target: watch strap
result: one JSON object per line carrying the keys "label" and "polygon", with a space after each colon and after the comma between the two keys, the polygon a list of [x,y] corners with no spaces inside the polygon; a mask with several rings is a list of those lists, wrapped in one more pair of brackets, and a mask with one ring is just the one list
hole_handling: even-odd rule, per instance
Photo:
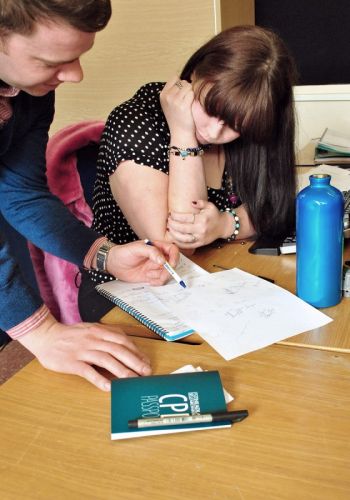
{"label": "watch strap", "polygon": [[96,267],[98,271],[106,273],[107,271],[107,262],[108,256],[110,249],[115,245],[114,243],[110,241],[106,241],[101,245],[96,254]]}

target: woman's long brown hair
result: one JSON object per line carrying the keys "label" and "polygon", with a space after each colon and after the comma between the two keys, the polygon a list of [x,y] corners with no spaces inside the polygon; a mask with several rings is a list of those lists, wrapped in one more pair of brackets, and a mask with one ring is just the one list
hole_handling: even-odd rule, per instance
{"label": "woman's long brown hair", "polygon": [[233,129],[240,133],[240,138],[225,145],[226,167],[231,178],[236,192],[247,208],[254,226],[258,235],[264,234],[281,235],[290,233],[294,228],[294,213],[296,186],[294,142],[295,132],[294,103],[292,86],[296,81],[296,72],[294,63],[286,46],[276,34],[266,29],[255,26],[237,26],[221,32],[196,51],[184,67],[180,78],[190,81],[194,74],[200,84],[197,88],[198,95],[205,88],[209,89],[205,95],[204,108],[209,115],[218,117]]}

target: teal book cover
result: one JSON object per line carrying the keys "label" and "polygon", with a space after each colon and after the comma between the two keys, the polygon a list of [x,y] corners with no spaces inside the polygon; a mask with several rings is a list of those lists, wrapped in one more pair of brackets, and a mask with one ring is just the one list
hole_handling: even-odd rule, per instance
{"label": "teal book cover", "polygon": [[178,415],[192,415],[223,412],[227,411],[223,388],[218,370],[198,372],[160,375],[112,380],[111,391],[111,440],[132,438],[144,436],[200,430],[214,428],[231,427],[231,422],[227,421],[222,422],[200,423],[182,425],[144,428],[129,428],[128,421],[146,418],[155,418]]}

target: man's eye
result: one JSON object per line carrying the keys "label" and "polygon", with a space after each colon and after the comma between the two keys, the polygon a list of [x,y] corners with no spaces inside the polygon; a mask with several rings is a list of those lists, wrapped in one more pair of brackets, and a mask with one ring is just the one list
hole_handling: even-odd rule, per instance
{"label": "man's eye", "polygon": [[59,66],[58,64],[54,63],[42,62],[42,65],[47,68],[55,68]]}

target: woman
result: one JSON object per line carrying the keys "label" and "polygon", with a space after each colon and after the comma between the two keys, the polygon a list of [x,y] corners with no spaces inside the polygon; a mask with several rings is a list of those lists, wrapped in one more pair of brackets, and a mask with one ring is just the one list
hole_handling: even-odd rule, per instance
{"label": "woman", "polygon": [[[222,32],[203,45],[188,61],[179,77],[174,77],[166,83],[151,83],[144,86],[128,101],[115,108],[109,117],[101,141],[94,195],[94,228],[115,243],[122,243],[142,238],[171,240],[184,250],[193,251],[220,238],[229,241],[265,234],[274,235],[291,231],[294,225],[295,176],[294,169],[294,111],[292,86],[295,76],[294,64],[283,42],[272,32],[256,26],[238,26]],[[97,319],[114,306],[94,292],[95,285],[113,278],[108,275],[95,272],[84,273],[80,294],[80,308],[83,319]]]}

